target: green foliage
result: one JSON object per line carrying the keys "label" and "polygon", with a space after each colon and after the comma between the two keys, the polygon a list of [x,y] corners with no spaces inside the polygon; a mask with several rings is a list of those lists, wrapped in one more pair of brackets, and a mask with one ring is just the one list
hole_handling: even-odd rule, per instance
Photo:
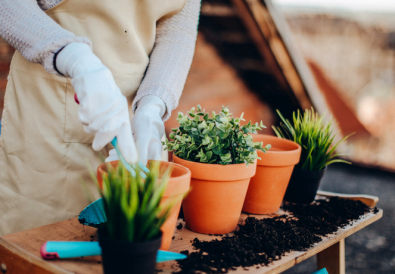
{"label": "green foliage", "polygon": [[263,142],[254,142],[250,133],[256,134],[258,130],[265,128],[261,121],[260,125],[249,123],[240,127],[240,121],[244,121],[243,114],[238,118],[233,118],[228,108],[223,107],[219,114],[213,112],[210,119],[209,114],[198,105],[196,111],[194,107],[185,115],[179,113],[177,119],[180,125],[178,128],[172,130],[170,137],[172,141],[167,140],[163,143],[168,151],[175,151],[174,154],[183,159],[196,162],[227,165],[228,164],[240,164],[238,163],[252,164],[258,158],[257,150],[265,151],[270,149],[270,145],[263,146]]}
{"label": "green foliage", "polygon": [[176,199],[160,205],[160,203],[172,170],[160,171],[158,162],[150,166],[150,172],[148,172],[145,181],[139,176],[140,172],[136,169],[136,175],[132,176],[120,161],[118,167],[114,168],[109,164],[107,164],[108,174],[103,176],[103,186],[99,190],[104,202],[104,208],[107,218],[107,222],[103,224],[104,231],[109,237],[114,239],[132,242],[144,242],[158,236],[160,232],[160,228],[169,215],[172,206],[176,201]]}
{"label": "green foliage", "polygon": [[279,127],[272,127],[278,137],[291,140],[299,144],[302,148],[301,158],[300,161],[296,167],[297,167],[303,170],[321,170],[326,166],[336,162],[341,162],[350,164],[350,162],[335,158],[341,155],[335,152],[338,145],[345,141],[350,135],[345,137],[337,143],[332,146],[333,141],[336,134],[333,134],[332,125],[332,118],[325,122],[325,115],[319,116],[312,107],[311,111],[306,109],[303,116],[302,115],[299,110],[293,113],[293,125],[281,115],[280,111],[276,110],[282,121]]}

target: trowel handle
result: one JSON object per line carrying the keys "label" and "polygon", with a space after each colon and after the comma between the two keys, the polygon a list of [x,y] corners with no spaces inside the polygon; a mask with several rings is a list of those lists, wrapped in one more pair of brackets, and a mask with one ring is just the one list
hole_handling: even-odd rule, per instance
{"label": "trowel handle", "polygon": [[[40,253],[44,259],[63,259],[79,257],[101,255],[102,250],[98,242],[68,242],[52,241],[48,241],[41,246]],[[156,262],[164,262],[174,260],[179,260],[187,258],[187,256],[183,254],[173,252],[158,250]]]}
{"label": "trowel handle", "polygon": [[[127,163],[119,149],[118,144],[117,137],[114,137],[114,138],[111,143],[114,147],[116,150],[118,157],[120,160],[124,165],[129,172],[134,176],[136,175],[135,171],[131,165]],[[140,162],[138,162],[138,166],[139,166],[141,170],[140,175],[144,180],[146,177],[146,173],[150,172],[148,171],[150,170],[146,167]],[[75,92],[74,99],[77,104],[79,104],[79,101],[76,93]]]}
{"label": "trowel handle", "polygon": [[85,256],[90,256],[101,255],[101,248],[98,242],[60,242],[48,241],[41,246],[40,253],[44,259],[61,259],[78,257]]}

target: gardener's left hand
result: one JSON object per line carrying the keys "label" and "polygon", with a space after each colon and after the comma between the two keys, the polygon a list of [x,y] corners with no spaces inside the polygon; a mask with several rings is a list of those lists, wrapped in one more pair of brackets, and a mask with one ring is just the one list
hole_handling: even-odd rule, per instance
{"label": "gardener's left hand", "polygon": [[[166,111],[166,107],[163,101],[158,97],[153,95],[149,95],[143,97],[138,103],[136,112],[131,122],[132,130],[138,153],[140,162],[145,166],[147,163],[148,159],[153,160],[161,160],[161,158],[163,148],[161,140],[165,132],[164,124],[162,118]],[[111,150],[110,155],[105,162],[119,160],[115,150]]]}

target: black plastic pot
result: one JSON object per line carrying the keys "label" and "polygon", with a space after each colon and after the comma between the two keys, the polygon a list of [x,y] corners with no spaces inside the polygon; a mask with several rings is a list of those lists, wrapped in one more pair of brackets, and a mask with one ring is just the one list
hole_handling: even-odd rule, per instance
{"label": "black plastic pot", "polygon": [[319,171],[315,171],[303,170],[295,168],[293,172],[284,197],[284,200],[289,202],[296,203],[307,204],[313,202],[319,187],[319,185],[328,167],[326,167]]}
{"label": "black plastic pot", "polygon": [[145,242],[130,242],[115,240],[108,237],[99,229],[98,240],[102,250],[102,261],[105,274],[147,274],[151,274],[155,272],[157,253],[161,243],[162,234],[158,237],[152,240]]}

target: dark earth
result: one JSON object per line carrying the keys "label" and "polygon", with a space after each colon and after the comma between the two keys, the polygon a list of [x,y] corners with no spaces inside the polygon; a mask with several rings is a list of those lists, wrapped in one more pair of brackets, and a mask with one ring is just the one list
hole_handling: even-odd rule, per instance
{"label": "dark earth", "polygon": [[220,238],[207,242],[195,238],[192,243],[196,251],[190,253],[187,251],[181,252],[188,255],[188,259],[177,262],[181,270],[173,273],[187,274],[199,272],[210,273],[226,273],[239,267],[255,266],[258,268],[263,267],[274,260],[279,260],[287,252],[294,250],[303,251],[320,241],[323,236],[330,234],[358,219],[367,212],[373,211],[377,214],[377,209],[371,209],[361,202],[335,198],[328,200],[321,200],[309,205],[298,205],[288,204],[283,206],[284,210],[292,212],[292,216],[283,215],[261,220],[250,217],[246,219],[245,223],[241,224],[232,236],[224,235]]}
{"label": "dark earth", "polygon": [[[346,264],[346,274],[384,274],[395,273],[395,173],[376,169],[360,167],[356,165],[336,164],[329,166],[321,184],[320,189],[328,191],[351,194],[369,194],[379,197],[380,201],[377,205],[378,208],[383,209],[383,217],[379,220],[345,239]],[[316,258],[314,256],[282,273],[284,274],[310,274],[316,271]]]}

